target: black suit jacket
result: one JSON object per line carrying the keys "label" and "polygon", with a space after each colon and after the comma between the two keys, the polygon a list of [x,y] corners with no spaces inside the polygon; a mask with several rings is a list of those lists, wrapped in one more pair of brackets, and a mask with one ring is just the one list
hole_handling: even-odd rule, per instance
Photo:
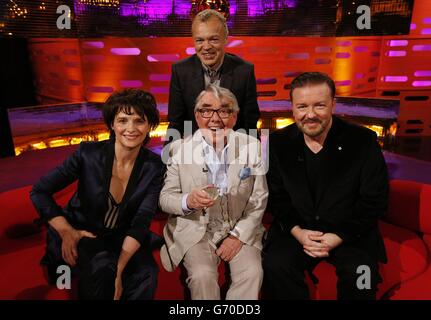
{"label": "black suit jacket", "polygon": [[[195,101],[200,92],[204,89],[205,84],[203,68],[200,60],[196,54],[177,63],[173,64],[170,85],[170,89],[168,111],[169,128],[173,128],[179,131],[183,137],[184,129],[183,121],[187,120],[191,120],[193,124],[193,133],[198,128],[194,114]],[[260,115],[257,99],[256,83],[253,65],[232,54],[226,53],[220,70],[221,72],[220,86],[229,89],[236,96],[240,110],[234,130],[241,128],[248,130],[251,129],[256,129],[256,125]]]}
{"label": "black suit jacket", "polygon": [[[39,180],[33,187],[30,196],[33,203],[43,220],[47,221],[53,217],[63,215],[75,228],[84,229],[100,235],[113,232],[103,226],[104,218],[108,208],[108,195],[112,173],[112,169],[115,153],[113,140],[99,142],[83,142],[76,151],[58,167]],[[159,156],[144,147],[141,147],[130,177],[126,190],[121,203],[118,220],[118,227],[115,231],[131,236],[142,244],[149,239],[149,225],[158,207],[158,200],[164,172],[164,165]],[[53,198],[53,194],[65,188],[78,179],[78,186],[77,191],[73,196],[64,210],[58,206]]]}
{"label": "black suit jacket", "polygon": [[[303,228],[325,232],[335,233],[343,239],[343,243],[348,243],[368,251],[373,258],[382,261],[387,261],[383,242],[378,226],[378,219],[383,216],[387,208],[388,190],[388,179],[386,165],[374,132],[368,129],[347,123],[333,116],[333,124],[326,139],[324,147],[326,151],[323,161],[325,169],[322,173],[324,189],[316,198],[316,202],[312,201],[312,196],[309,189],[304,156],[304,137],[295,124],[274,132],[269,137],[269,169],[267,179],[269,187],[269,202],[270,210],[275,217],[274,222],[285,232],[289,233],[294,226],[298,225]],[[269,232],[267,241],[272,241],[272,234],[278,234]]]}

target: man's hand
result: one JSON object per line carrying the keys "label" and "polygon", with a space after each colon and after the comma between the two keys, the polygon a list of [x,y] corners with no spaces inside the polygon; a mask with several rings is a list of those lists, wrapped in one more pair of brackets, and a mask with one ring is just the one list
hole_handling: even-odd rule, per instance
{"label": "man's hand", "polygon": [[211,186],[213,185],[210,185],[199,188],[196,188],[191,191],[188,195],[186,199],[188,208],[197,210],[210,207],[214,205],[215,202],[209,196],[203,189]]}
{"label": "man's hand", "polygon": [[71,228],[66,231],[60,233],[62,240],[62,256],[65,261],[71,266],[76,266],[76,259],[78,258],[77,247],[79,241],[82,237],[86,237],[95,238],[96,236],[90,232],[83,230],[78,230]]}
{"label": "man's hand", "polygon": [[305,229],[300,228],[298,225],[291,229],[291,234],[300,242],[303,247],[305,253],[310,256],[314,258],[319,258],[328,257],[330,248],[327,243],[324,243],[319,240],[314,240],[324,235],[322,232]]}
{"label": "man's hand", "polygon": [[318,241],[323,244],[324,244],[329,248],[328,250],[330,251],[342,244],[343,240],[337,235],[333,233],[326,233],[320,236],[314,235],[310,236],[310,240],[311,239],[314,241]]}
{"label": "man's hand", "polygon": [[228,236],[228,237],[223,240],[220,246],[216,251],[216,253],[219,257],[225,261],[229,262],[230,261],[236,256],[241,249],[243,244],[243,242],[237,238],[231,235]]}

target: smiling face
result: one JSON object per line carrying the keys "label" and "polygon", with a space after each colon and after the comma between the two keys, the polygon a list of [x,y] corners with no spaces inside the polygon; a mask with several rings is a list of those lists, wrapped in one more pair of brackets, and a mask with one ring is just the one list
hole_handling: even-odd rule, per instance
{"label": "smiling face", "polygon": [[311,84],[304,87],[295,88],[292,94],[292,110],[294,119],[299,129],[306,135],[317,140],[320,137],[325,137],[331,126],[332,122],[332,116],[335,106],[335,100],[331,95],[331,91],[329,87],[325,82],[321,84]]}
{"label": "smiling face", "polygon": [[[195,117],[198,125],[203,135],[210,144],[212,143],[214,147],[224,145],[224,139],[228,133],[235,125],[237,118],[237,112],[233,112],[231,106],[231,101],[223,96],[220,100],[211,92],[205,92],[200,101],[201,105],[200,109],[195,111]],[[208,118],[204,117],[210,110],[219,112],[213,112],[212,116]]]}
{"label": "smiling face", "polygon": [[213,17],[204,22],[200,21],[194,21],[192,27],[192,35],[196,53],[202,63],[209,67],[217,67],[221,62],[224,56],[225,52],[224,48],[227,41],[224,26],[218,18]]}
{"label": "smiling face", "polygon": [[112,128],[115,134],[115,143],[128,150],[136,148],[141,146],[150,130],[150,127],[147,120],[145,116],[143,118],[138,115],[132,107],[130,115],[121,110],[115,116]]}

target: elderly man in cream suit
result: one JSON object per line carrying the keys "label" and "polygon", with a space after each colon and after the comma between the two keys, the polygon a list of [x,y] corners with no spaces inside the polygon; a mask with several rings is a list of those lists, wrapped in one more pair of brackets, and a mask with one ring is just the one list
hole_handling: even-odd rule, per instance
{"label": "elderly man in cream suit", "polygon": [[218,283],[218,265],[222,259],[230,264],[231,284],[225,299],[258,299],[263,276],[261,260],[262,236],[264,232],[262,217],[266,207],[268,195],[264,164],[262,160],[259,140],[243,133],[233,131],[239,109],[235,96],[227,89],[210,84],[196,99],[195,115],[199,128],[194,135],[174,142],[170,146],[170,157],[168,161],[165,181],[160,196],[160,207],[170,215],[164,230],[165,245],[161,249],[162,263],[166,270],[173,271],[182,261],[189,274],[186,281],[191,292],[192,299],[220,299],[220,289]]}

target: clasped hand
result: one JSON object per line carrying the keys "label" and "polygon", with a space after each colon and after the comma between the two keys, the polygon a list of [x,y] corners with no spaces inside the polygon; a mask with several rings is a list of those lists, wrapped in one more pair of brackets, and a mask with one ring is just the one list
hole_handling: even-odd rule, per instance
{"label": "clasped hand", "polygon": [[292,235],[300,242],[303,247],[304,252],[308,255],[314,258],[323,258],[329,256],[329,252],[341,244],[343,240],[337,235],[333,233],[323,233],[323,232],[304,229],[301,229],[298,225],[292,229]]}

